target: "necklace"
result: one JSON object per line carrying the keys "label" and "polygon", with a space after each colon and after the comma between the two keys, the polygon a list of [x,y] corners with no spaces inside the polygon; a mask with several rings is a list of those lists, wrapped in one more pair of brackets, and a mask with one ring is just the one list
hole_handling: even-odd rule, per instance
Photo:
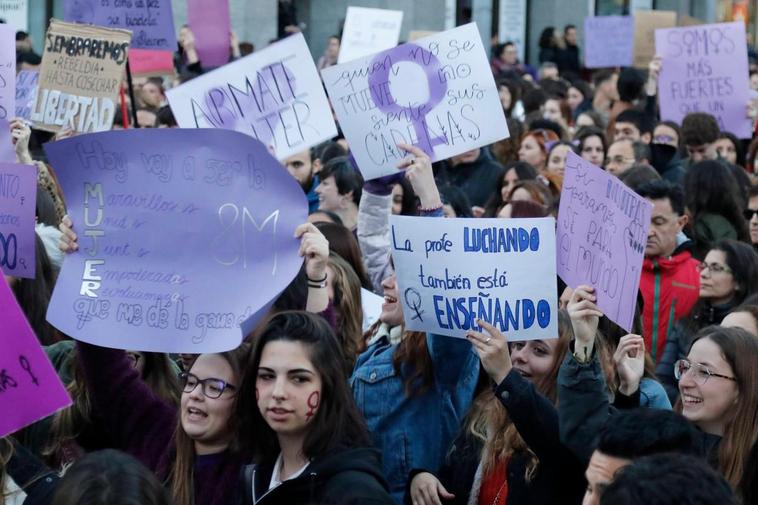
{"label": "necklace", "polygon": [[500,487],[492,503],[492,505],[498,505],[503,490],[507,488],[507,476],[506,479]]}

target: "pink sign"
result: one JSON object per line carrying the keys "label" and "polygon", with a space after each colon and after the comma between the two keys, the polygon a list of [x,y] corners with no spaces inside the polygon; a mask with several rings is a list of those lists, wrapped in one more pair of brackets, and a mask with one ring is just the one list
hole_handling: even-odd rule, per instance
{"label": "pink sign", "polygon": [[174,74],[173,52],[169,51],[160,51],[140,49],[129,49],[129,59],[130,69],[133,75],[161,75]]}
{"label": "pink sign", "polygon": [[0,438],[10,434],[66,407],[72,403],[64,387],[20,309],[8,285],[4,282],[0,282],[0,347],[0,411]]}
{"label": "pink sign", "polygon": [[188,23],[195,37],[195,43],[201,65],[207,69],[221,66],[229,62],[230,56],[230,40],[231,30],[228,0],[187,0]]}

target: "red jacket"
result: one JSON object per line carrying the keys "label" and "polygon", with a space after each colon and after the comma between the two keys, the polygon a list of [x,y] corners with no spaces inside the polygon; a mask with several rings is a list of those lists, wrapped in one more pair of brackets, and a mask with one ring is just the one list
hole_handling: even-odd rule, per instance
{"label": "red jacket", "polygon": [[640,283],[640,290],[644,301],[643,316],[644,337],[646,348],[650,351],[654,361],[662,355],[666,340],[675,323],[682,317],[687,316],[699,298],[700,277],[696,268],[698,261],[691,257],[690,251],[681,251],[668,258],[657,257],[653,258],[646,257],[643,262],[643,268]]}

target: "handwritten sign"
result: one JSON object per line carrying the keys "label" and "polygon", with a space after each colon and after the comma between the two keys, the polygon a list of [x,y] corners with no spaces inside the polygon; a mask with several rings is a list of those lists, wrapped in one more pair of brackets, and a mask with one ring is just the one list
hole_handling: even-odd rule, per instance
{"label": "handwritten sign", "polygon": [[16,64],[15,41],[15,32],[14,28],[6,24],[0,24],[0,119],[10,119],[15,108],[15,84]]}
{"label": "handwritten sign", "polygon": [[663,66],[659,79],[659,99],[662,119],[680,123],[687,114],[693,112],[704,112],[714,115],[723,131],[728,131],[741,138],[752,137],[751,124],[746,111],[749,97],[748,63],[744,22],[735,22],[655,30],[656,52],[663,57]]}
{"label": "handwritten sign", "polygon": [[175,71],[172,51],[160,51],[137,49],[130,49],[129,58],[130,70],[134,76],[151,76],[174,75]]}
{"label": "handwritten sign", "polygon": [[172,12],[171,0],[64,0],[64,21],[96,25],[108,28],[119,28],[132,31],[131,47],[136,48],[155,50],[176,50],[177,45]]}
{"label": "handwritten sign", "polygon": [[4,274],[16,277],[29,278],[35,278],[35,219],[37,180],[37,170],[35,166],[0,162],[0,266]]}
{"label": "handwritten sign", "polygon": [[81,136],[44,145],[49,158],[56,168],[79,239],[79,251],[66,257],[48,311],[48,321],[69,336],[102,346],[160,352],[216,352],[236,348],[244,335],[239,326],[248,330],[264,308],[292,281],[302,264],[293,230],[307,218],[307,201],[299,185],[269,153],[263,144],[244,134],[225,130],[139,129]]}
{"label": "handwritten sign", "polygon": [[553,218],[526,219],[442,219],[390,216],[392,251],[406,329],[431,332],[463,338],[469,330],[481,331],[475,319],[482,319],[499,328],[511,341],[558,337],[555,262],[555,222]]}
{"label": "handwritten sign", "polygon": [[95,132],[108,130],[112,127],[119,87],[125,67],[131,34],[127,31],[102,28],[96,26],[67,23],[52,19],[48,29],[38,84],[37,99],[30,118],[38,128],[56,132],[64,127],[71,127],[77,132]]}
{"label": "handwritten sign", "polygon": [[0,18],[4,19],[6,23],[16,31],[28,31],[28,0],[0,0]]}
{"label": "handwritten sign", "polygon": [[167,92],[167,98],[179,126],[183,128],[221,128],[239,131],[255,137],[268,146],[272,146],[277,158],[282,159],[335,136],[337,131],[329,105],[311,55],[302,34],[296,34],[214,71],[203,75]]}
{"label": "handwritten sign", "polygon": [[31,116],[31,112],[36,100],[39,72],[35,71],[21,70],[16,77],[15,108],[15,116],[29,120]]}
{"label": "handwritten sign", "polygon": [[624,66],[631,66],[633,59],[634,29],[634,19],[630,16],[600,16],[584,18],[584,49],[585,67],[590,68],[598,68]]}
{"label": "handwritten sign", "polygon": [[673,11],[647,10],[640,10],[635,12],[634,17],[634,33],[633,66],[640,68],[647,68],[650,62],[655,55],[655,30],[663,28],[675,27],[677,20],[677,13]]}
{"label": "handwritten sign", "polygon": [[0,282],[0,347],[0,410],[0,438],[8,435],[68,406],[72,403],[62,383],[39,343],[8,285],[4,282]]}
{"label": "handwritten sign", "polygon": [[476,25],[472,23],[445,32],[396,47],[373,56],[326,68],[321,73],[340,124],[365,179],[371,179],[397,172],[396,163],[407,155],[395,146],[400,142],[416,145],[437,161],[507,138],[509,134],[490,67]]}
{"label": "handwritten sign", "polygon": [[564,183],[561,196],[557,227],[558,255],[558,274],[572,289],[583,283],[595,287],[598,307],[612,320],[625,329],[631,331],[648,229],[650,225],[652,205],[613,176],[569,151],[566,162]]}
{"label": "handwritten sign", "polygon": [[338,59],[338,64],[344,63],[389,49],[397,45],[400,33],[403,15],[402,11],[349,6],[347,10]]}
{"label": "handwritten sign", "polygon": [[222,66],[229,62],[231,51],[231,25],[228,0],[187,0],[187,9],[188,23],[194,34],[196,49],[201,63],[204,68],[212,68]]}

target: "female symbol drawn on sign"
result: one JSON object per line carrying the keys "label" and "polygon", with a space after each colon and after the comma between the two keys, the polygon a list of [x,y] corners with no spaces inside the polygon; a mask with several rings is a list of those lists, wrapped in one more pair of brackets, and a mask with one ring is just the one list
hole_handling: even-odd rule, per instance
{"label": "female symbol drawn on sign", "polygon": [[423,322],[423,318],[421,317],[424,312],[421,308],[421,295],[416,289],[412,288],[407,288],[404,292],[404,296],[406,305],[416,313],[410,320],[415,320],[417,319],[421,322]]}
{"label": "female symbol drawn on sign", "polygon": [[29,375],[33,384],[39,387],[39,381],[31,369],[31,365],[28,360],[24,355],[19,356],[19,361],[21,368],[25,370]]}

